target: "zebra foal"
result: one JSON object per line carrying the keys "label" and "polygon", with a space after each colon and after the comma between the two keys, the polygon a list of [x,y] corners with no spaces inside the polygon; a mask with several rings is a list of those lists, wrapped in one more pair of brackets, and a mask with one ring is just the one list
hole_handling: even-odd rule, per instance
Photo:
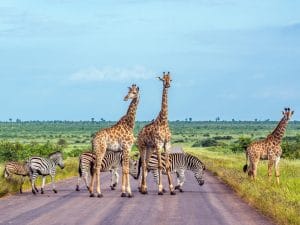
{"label": "zebra foal", "polygon": [[[10,161],[12,162],[8,162],[5,164],[4,173],[4,177],[7,179],[11,178],[14,175],[21,176],[21,182],[20,186],[19,191],[21,194],[23,193],[22,188],[23,185],[26,177],[28,176],[30,179],[29,168],[27,162],[20,162]],[[38,192],[38,189],[34,186],[35,191]]]}
{"label": "zebra foal", "polygon": [[28,161],[30,176],[32,187],[32,193],[36,195],[35,189],[34,191],[35,182],[36,178],[40,175],[42,176],[42,183],[41,194],[44,194],[44,189],[46,176],[49,175],[51,176],[51,179],[54,193],[57,193],[57,189],[56,191],[55,186],[54,180],[56,172],[56,168],[57,164],[62,170],[64,167],[63,159],[62,157],[62,153],[58,151],[57,152],[51,153],[48,158],[38,157],[31,157]]}
{"label": "zebra foal", "polygon": [[[101,172],[106,172],[110,171],[111,173],[111,182],[110,186],[112,190],[114,190],[118,183],[119,178],[118,169],[118,168],[122,167],[122,165],[123,153],[121,152],[107,151],[104,156],[101,166]],[[78,172],[79,174],[77,183],[76,187],[76,191],[80,191],[79,186],[81,178],[83,178],[84,181],[87,188],[88,189],[89,189],[88,182],[88,178],[93,172],[93,170],[95,163],[96,156],[94,152],[83,152],[79,157],[79,163]],[[130,159],[129,166],[129,173],[134,177],[136,177],[138,172],[138,167],[137,169],[138,164],[137,161]]]}
{"label": "zebra foal", "polygon": [[[182,187],[185,181],[185,171],[188,170],[192,171],[194,174],[195,179],[197,180],[198,184],[202,186],[204,183],[204,175],[205,165],[196,157],[190,154],[186,153],[172,153],[169,155],[170,165],[170,171],[176,173],[177,177],[177,185],[174,187],[181,192],[183,192],[183,191]],[[147,170],[152,172],[154,177],[154,181],[158,184],[158,160],[156,154],[152,154],[149,161],[147,166]],[[163,165],[162,171],[165,175],[166,174],[165,161],[165,154],[162,154],[162,167]],[[140,168],[141,163],[139,159],[139,165],[138,167],[140,171]],[[140,172],[138,171],[137,175],[136,179],[138,179],[139,175]]]}

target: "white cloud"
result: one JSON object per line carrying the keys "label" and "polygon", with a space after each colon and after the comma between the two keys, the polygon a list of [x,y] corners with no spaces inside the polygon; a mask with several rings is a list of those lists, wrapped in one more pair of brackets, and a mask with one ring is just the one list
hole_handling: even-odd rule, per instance
{"label": "white cloud", "polygon": [[152,78],[156,75],[150,70],[149,70],[142,66],[134,66],[136,67],[128,68],[116,68],[108,67],[100,68],[92,67],[85,69],[79,71],[74,73],[70,76],[70,80],[75,81],[95,82],[96,81],[112,81],[119,82],[117,81],[139,80],[143,80]]}

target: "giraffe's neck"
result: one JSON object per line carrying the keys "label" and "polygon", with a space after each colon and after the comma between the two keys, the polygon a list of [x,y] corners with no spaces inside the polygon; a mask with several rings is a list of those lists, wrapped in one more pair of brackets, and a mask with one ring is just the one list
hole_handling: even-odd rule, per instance
{"label": "giraffe's neck", "polygon": [[135,98],[131,101],[131,102],[127,111],[126,115],[124,117],[124,121],[129,128],[133,130],[135,123],[135,118],[136,114],[137,106],[139,102],[139,97]]}
{"label": "giraffe's neck", "polygon": [[158,121],[163,124],[166,123],[168,123],[168,88],[165,88],[164,86],[163,90],[162,99],[161,110],[157,118]]}
{"label": "giraffe's neck", "polygon": [[288,120],[284,117],[283,117],[274,130],[269,136],[272,136],[274,141],[277,143],[275,144],[281,144],[282,139],[286,130],[287,124],[288,124]]}

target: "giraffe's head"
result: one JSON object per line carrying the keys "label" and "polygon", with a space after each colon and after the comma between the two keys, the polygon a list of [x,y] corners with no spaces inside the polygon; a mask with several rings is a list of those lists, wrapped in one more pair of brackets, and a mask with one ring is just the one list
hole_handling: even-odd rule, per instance
{"label": "giraffe's head", "polygon": [[169,88],[172,80],[170,74],[170,72],[167,73],[163,72],[163,77],[156,77],[161,81],[162,81],[165,88]]}
{"label": "giraffe's head", "polygon": [[294,112],[293,110],[292,112],[290,108],[285,108],[283,112],[282,113],[284,117],[286,120],[290,120],[290,119],[292,116]]}
{"label": "giraffe's head", "polygon": [[127,95],[124,97],[124,101],[126,101],[130,99],[133,99],[138,98],[139,94],[139,88],[140,87],[136,86],[136,84],[132,84],[132,86],[127,88],[129,89],[129,90]]}

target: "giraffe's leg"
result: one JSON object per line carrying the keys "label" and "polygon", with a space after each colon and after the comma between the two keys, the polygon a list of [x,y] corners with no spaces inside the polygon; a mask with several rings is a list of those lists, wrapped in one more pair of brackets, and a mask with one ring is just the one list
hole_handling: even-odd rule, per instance
{"label": "giraffe's leg", "polygon": [[269,181],[271,181],[272,177],[272,167],[274,166],[275,160],[274,160],[270,158],[268,161],[268,173]]}
{"label": "giraffe's leg", "polygon": [[147,176],[147,166],[150,158],[154,150],[151,148],[144,148],[141,155],[142,163],[142,177],[141,188],[140,192],[143,194],[147,194],[147,186],[146,182]]}
{"label": "giraffe's leg", "polygon": [[130,147],[128,146],[124,146],[123,153],[123,157],[122,174],[122,192],[121,197],[125,197],[127,196],[126,193],[128,194],[128,197],[132,197],[132,195],[129,178],[129,151]]}
{"label": "giraffe's leg", "polygon": [[259,160],[258,158],[257,160],[252,162],[252,176],[254,180],[256,180],[257,172],[257,168]]}
{"label": "giraffe's leg", "polygon": [[176,193],[173,186],[172,181],[171,173],[170,168],[170,159],[169,154],[171,150],[171,146],[170,143],[168,143],[165,145],[166,161],[166,171],[168,179],[170,193],[171,195],[175,195]]}
{"label": "giraffe's leg", "polygon": [[160,150],[157,150],[158,167],[158,195],[163,195],[163,191],[162,178],[162,165],[161,154]]}
{"label": "giraffe's leg", "polygon": [[139,150],[141,159],[142,169],[142,177],[141,179],[139,191],[143,194],[146,194],[147,192],[146,181],[145,176],[146,178],[146,150],[145,146],[141,145],[139,145]]}
{"label": "giraffe's leg", "polygon": [[94,192],[93,194],[94,190],[94,183],[96,175],[95,171],[95,167],[93,170],[93,172],[91,178],[89,187],[90,197],[94,197]]}
{"label": "giraffe's leg", "polygon": [[279,178],[280,174],[279,169],[280,156],[278,156],[275,161],[275,173],[277,184],[281,183],[280,182]]}
{"label": "giraffe's leg", "polygon": [[105,154],[107,147],[105,141],[101,140],[101,142],[95,143],[93,143],[93,148],[96,153],[96,157],[95,164],[92,177],[89,188],[90,190],[90,197],[95,197],[95,195],[93,191],[94,189],[94,182],[96,178],[97,192],[97,197],[103,197],[100,186],[100,178],[101,164]]}

